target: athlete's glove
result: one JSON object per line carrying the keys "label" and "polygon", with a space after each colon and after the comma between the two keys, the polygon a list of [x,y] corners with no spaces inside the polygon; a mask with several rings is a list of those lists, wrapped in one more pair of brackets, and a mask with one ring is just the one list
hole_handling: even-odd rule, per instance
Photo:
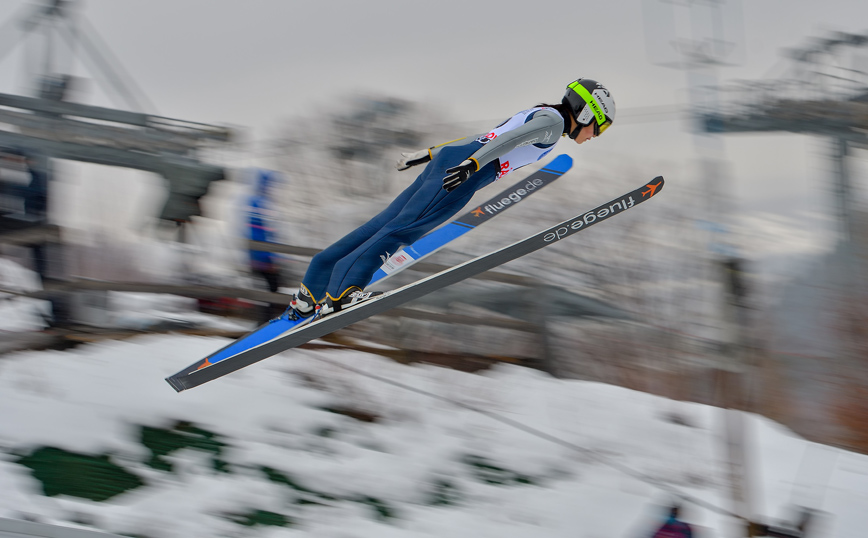
{"label": "athlete's glove", "polygon": [[401,158],[396,165],[399,171],[408,169],[410,167],[429,162],[431,159],[429,148],[411,153],[403,153]]}
{"label": "athlete's glove", "polygon": [[477,171],[477,163],[469,158],[457,166],[445,170],[448,175],[443,180],[443,188],[448,192],[450,192],[468,179],[473,173]]}

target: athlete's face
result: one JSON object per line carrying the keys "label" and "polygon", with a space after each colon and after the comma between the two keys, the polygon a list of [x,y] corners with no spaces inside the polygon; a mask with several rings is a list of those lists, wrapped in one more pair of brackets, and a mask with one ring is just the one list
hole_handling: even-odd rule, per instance
{"label": "athlete's face", "polygon": [[[594,124],[592,123],[580,129],[578,136],[574,139],[577,144],[581,144],[586,141],[594,137]],[[577,127],[577,123],[573,117],[570,117],[570,133]]]}
{"label": "athlete's face", "polygon": [[594,132],[594,124],[592,123],[582,128],[579,133],[575,140],[576,144],[582,144],[582,143],[595,137]]}

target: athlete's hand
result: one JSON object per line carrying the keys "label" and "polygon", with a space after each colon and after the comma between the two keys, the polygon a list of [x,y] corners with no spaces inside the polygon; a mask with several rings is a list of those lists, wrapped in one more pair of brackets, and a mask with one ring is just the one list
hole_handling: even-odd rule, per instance
{"label": "athlete's hand", "polygon": [[448,175],[443,180],[443,188],[448,192],[450,192],[468,179],[473,173],[477,171],[477,163],[469,158],[457,166],[445,170]]}
{"label": "athlete's hand", "polygon": [[401,153],[402,157],[396,164],[398,171],[405,170],[413,166],[429,162],[431,159],[429,148],[415,152],[409,153]]}

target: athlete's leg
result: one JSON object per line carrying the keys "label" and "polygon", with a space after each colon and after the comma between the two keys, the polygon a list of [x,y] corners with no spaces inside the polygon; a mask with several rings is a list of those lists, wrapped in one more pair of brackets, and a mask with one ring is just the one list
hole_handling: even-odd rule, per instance
{"label": "athlete's leg", "polygon": [[365,224],[354,230],[313,257],[302,281],[303,285],[317,302],[324,299],[334,266],[337,262],[352,252],[378,231],[398,214],[423,183],[421,175],[406,189],[385,209]]}
{"label": "athlete's leg", "polygon": [[[496,167],[486,167],[472,176],[469,180],[451,192],[447,192],[441,187],[445,169],[464,159],[467,149],[456,148],[458,156],[448,156],[440,163],[432,162],[422,175],[424,182],[395,217],[350,253],[335,263],[327,289],[332,298],[337,298],[353,285],[364,289],[382,262],[381,256],[393,253],[402,246],[412,243],[453,216],[467,204],[477,190],[494,180]],[[444,148],[444,153],[454,148]]]}

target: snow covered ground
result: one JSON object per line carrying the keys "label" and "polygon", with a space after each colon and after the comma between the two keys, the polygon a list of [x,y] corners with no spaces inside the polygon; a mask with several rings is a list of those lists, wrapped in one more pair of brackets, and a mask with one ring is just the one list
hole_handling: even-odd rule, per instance
{"label": "snow covered ground", "polygon": [[[723,438],[723,411],[600,384],[555,379],[536,371],[505,364],[478,375],[423,365],[403,365],[375,355],[336,349],[291,351],[195,389],[176,394],[162,379],[225,344],[226,339],[171,335],[150,335],[122,341],[107,341],[64,351],[22,352],[0,357],[0,515],[156,538],[203,536],[454,537],[577,537],[645,536],[658,522],[673,489],[700,501],[702,506],[686,503],[683,518],[714,536],[735,536]],[[746,416],[750,479],[756,519],[768,521],[791,516],[794,504],[826,511],[821,536],[862,536],[868,523],[868,457],[806,442],[765,418]],[[143,485],[102,503],[69,496],[45,496],[30,470],[15,460],[43,445],[84,454],[109,454],[111,461],[140,478]],[[214,470],[214,455],[191,447],[164,456],[173,472],[147,465],[150,454],[138,437],[142,427],[167,428],[185,422],[215,434],[225,445],[219,456],[224,470]],[[257,510],[283,516],[292,525],[244,527],[232,521],[232,516]],[[144,297],[131,296],[120,303],[134,311],[160,313]],[[264,468],[277,472],[285,483],[267,480]],[[2,328],[9,330],[15,316],[4,315]],[[343,409],[358,411],[355,418],[336,411]]]}

